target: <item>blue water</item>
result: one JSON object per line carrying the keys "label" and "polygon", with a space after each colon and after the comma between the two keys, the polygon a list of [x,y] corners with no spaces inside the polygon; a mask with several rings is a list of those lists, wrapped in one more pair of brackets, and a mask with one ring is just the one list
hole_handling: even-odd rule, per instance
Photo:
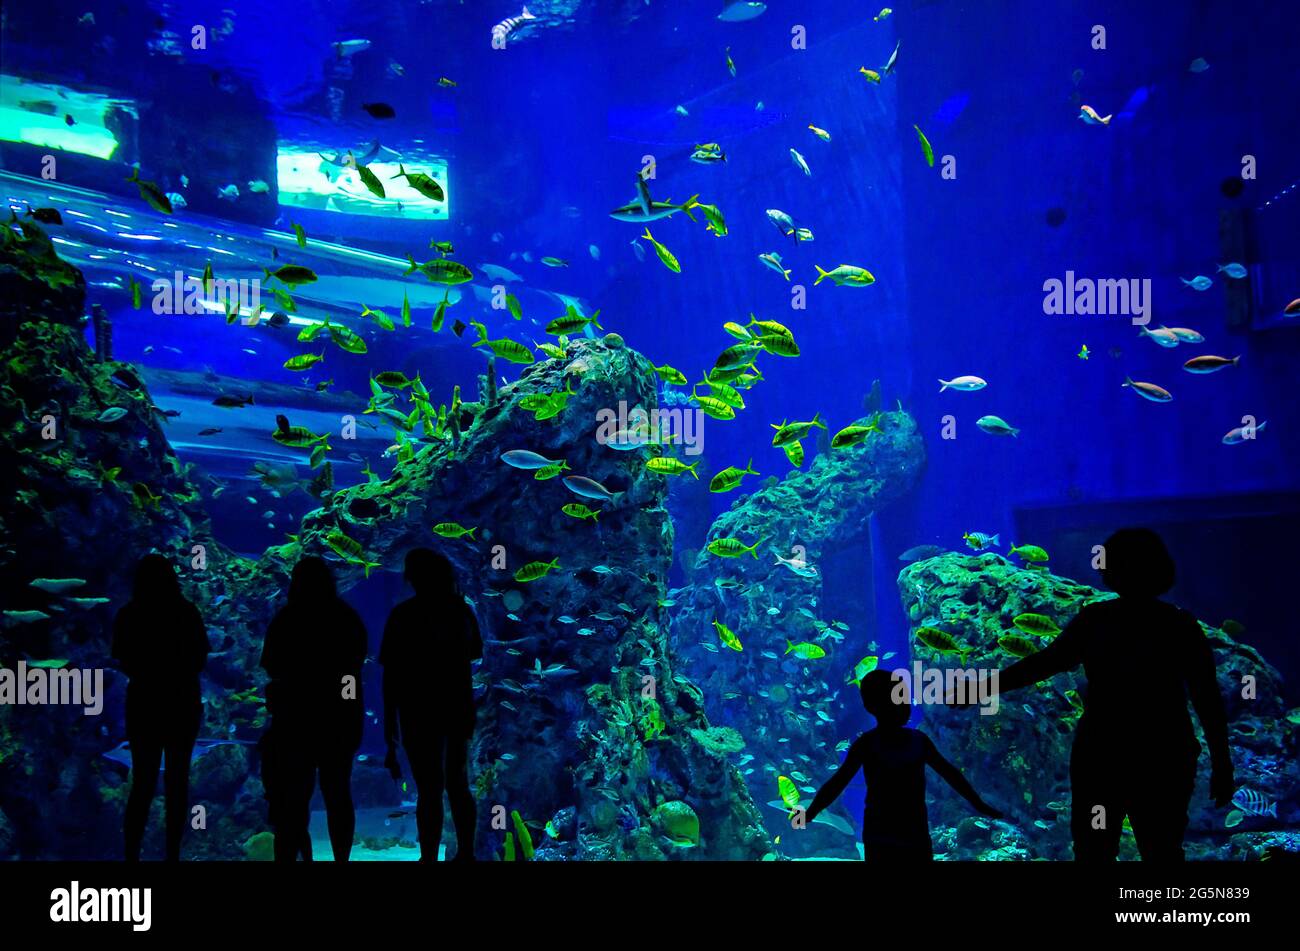
{"label": "blue water", "polygon": [[[543,341],[542,327],[571,300],[636,349],[698,380],[728,342],[719,325],[756,316],[790,325],[803,351],[797,359],[768,358],[735,423],[707,427],[702,472],[752,460],[763,477],[787,472],[785,455],[770,446],[771,424],[821,414],[834,430],[862,415],[864,398],[878,379],[884,405],[913,413],[926,440],[927,465],[917,489],[874,519],[870,547],[836,572],[854,583],[831,596],[867,617],[882,650],[906,651],[907,622],[897,598],[898,553],[918,543],[955,547],[974,530],[1052,549],[1056,573],[1091,581],[1088,541],[1130,522],[1157,526],[1178,554],[1182,580],[1171,596],[1208,620],[1237,619],[1293,686],[1300,672],[1287,599],[1260,595],[1287,590],[1300,514],[1299,320],[1280,313],[1300,292],[1300,122],[1293,11],[1285,3],[1089,4],[896,2],[892,17],[849,0],[774,2],[753,21],[719,22],[720,1],[529,4],[542,17],[501,50],[491,48],[491,25],[518,12],[515,3],[221,3],[126,4],[77,34],[81,6],[57,1],[44,24],[14,10],[3,38],[6,74],[136,98],[156,95],[178,62],[201,82],[172,109],[232,110],[222,139],[184,139],[189,190],[170,172],[164,190],[206,196],[170,218],[154,213],[122,179],[137,160],[145,178],[179,158],[124,148],[116,164],[70,159],[57,183],[36,178],[37,148],[6,142],[0,190],[11,205],[63,208],[58,252],[85,271],[90,301],[110,312],[116,357],[172,376],[149,376],[156,403],[181,412],[166,429],[178,455],[227,487],[210,506],[217,537],[248,555],[280,542],[313,503],[300,493],[276,499],[247,476],[252,463],[300,460],[267,441],[264,423],[184,393],[184,375],[204,373],[287,388],[273,406],[319,432],[314,384],[332,378],[332,393],[367,394],[369,374],[392,369],[471,395],[486,361],[461,338],[428,329],[443,287],[403,276],[406,255],[430,259],[429,240],[450,240],[476,279],[451,290],[448,320],[483,320],[490,336]],[[361,150],[375,138],[412,161],[446,162],[450,215],[441,222],[259,207],[253,195],[213,206],[225,148]],[[273,251],[322,278],[294,292],[299,309],[290,328],[227,326],[221,315],[161,317],[131,307],[126,278],[199,272],[210,259],[221,278],[257,279]],[[1152,324],[1196,329],[1205,341],[1167,349],[1141,336],[1129,316],[1045,315],[1044,281],[1080,278],[1150,281]],[[726,214],[726,238],[679,214],[649,227],[681,262],[680,275],[631,247],[644,226],[613,220],[608,211],[633,200],[635,175],[651,161],[653,197],[681,201],[696,193]],[[333,349],[307,374],[284,370],[304,322],[328,317],[366,334],[369,355],[353,359]],[[679,546],[694,547],[733,496],[710,496],[702,483],[676,487]],[[193,23],[219,24],[229,8],[229,30],[205,50],[152,55],[166,30],[185,40]],[[524,321],[488,306],[493,283],[483,264],[511,270]],[[812,286],[817,272],[847,262],[872,271],[872,287]],[[384,476],[389,433],[362,429],[354,450]],[[397,318],[406,297],[414,326],[386,334],[358,316],[365,305]],[[1240,365],[1204,377],[1183,371],[1183,361],[1205,353],[1240,358]],[[1247,416],[1269,424],[1256,441],[1230,447],[1220,440]],[[794,242],[767,219],[778,208],[815,233],[812,242]],[[1154,404],[1121,385],[1127,377],[1168,388],[1174,401]],[[989,382],[981,392],[939,392],[939,381],[971,373]],[[974,420],[993,413],[1020,430],[1014,438],[981,433]],[[696,165],[688,156],[703,141],[721,145],[726,163]],[[336,454],[336,483],[361,481],[360,463]],[[897,45],[897,68],[872,85],[858,68],[881,69]],[[371,47],[343,60],[329,44],[365,38]],[[788,282],[757,259],[775,250],[792,273]],[[1081,104],[1113,117],[1105,127],[1079,121]],[[387,102],[397,118],[371,119],[361,105]],[[1232,259],[1249,269],[1239,282],[1215,270]],[[927,166],[913,124],[932,142],[936,165]],[[1214,282],[1202,292],[1181,283],[1202,273]],[[296,247],[290,224],[306,228],[308,248]],[[497,372],[513,380],[521,368],[498,360]]]}

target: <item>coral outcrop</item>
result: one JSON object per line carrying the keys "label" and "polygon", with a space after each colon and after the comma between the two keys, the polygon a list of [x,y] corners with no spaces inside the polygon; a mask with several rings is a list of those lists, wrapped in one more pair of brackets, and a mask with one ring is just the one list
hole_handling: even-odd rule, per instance
{"label": "coral outcrop", "polygon": [[[757,547],[752,556],[722,557],[703,549],[688,560],[688,585],[671,593],[676,602],[672,631],[677,652],[689,661],[691,674],[704,687],[710,721],[733,728],[743,740],[746,778],[773,836],[784,833],[782,851],[795,856],[836,851],[854,857],[856,835],[842,804],[803,834],[791,836],[782,810],[765,804],[777,802],[777,775],[791,776],[808,804],[810,792],[840,765],[836,745],[849,732],[835,725],[846,705],[853,722],[860,722],[861,711],[856,689],[847,683],[856,664],[869,652],[867,636],[842,620],[827,615],[821,606],[829,593],[821,567],[838,561],[862,564],[861,548],[869,549],[868,524],[871,515],[912,489],[924,464],[924,447],[914,419],[900,409],[878,415],[879,431],[859,445],[820,452],[806,470],[792,469],[783,480],[770,478],[753,493],[739,498],[709,529],[708,542],[729,537]],[[738,637],[742,651],[727,647],[713,623],[722,624]],[[865,626],[866,617],[851,619]]]}

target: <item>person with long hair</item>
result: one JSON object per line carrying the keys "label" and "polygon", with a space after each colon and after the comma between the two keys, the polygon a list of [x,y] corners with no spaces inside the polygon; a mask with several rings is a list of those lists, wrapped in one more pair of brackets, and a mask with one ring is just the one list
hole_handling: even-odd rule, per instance
{"label": "person with long hair", "polygon": [[153,553],[140,558],[136,568],[132,598],[114,617],[111,655],[129,679],[126,697],[126,731],[131,754],[131,787],[124,816],[125,860],[138,861],[160,767],[164,767],[166,860],[177,861],[188,816],[189,768],[202,717],[200,676],[211,648],[200,611],[182,593],[175,569],[164,555]]}
{"label": "person with long hair", "polygon": [[405,749],[418,794],[416,814],[422,861],[437,861],[443,826],[443,790],[447,793],[456,830],[456,860],[473,861],[476,811],[468,780],[468,748],[477,717],[472,693],[472,661],[482,657],[483,647],[478,624],[457,583],[453,567],[445,557],[422,547],[407,553],[404,574],[415,595],[395,607],[387,620],[379,657],[384,670],[383,690],[387,767],[399,779],[398,743]]}
{"label": "person with long hair", "polygon": [[355,829],[355,811],[350,786],[353,761],[362,739],[364,716],[361,676],[368,645],[365,627],[358,613],[338,595],[334,578],[325,560],[311,556],[302,558],[293,569],[286,604],[273,618],[264,641],[261,664],[271,679],[267,689],[267,706],[272,718],[269,773],[274,779],[268,790],[274,831],[274,853],[277,861],[294,861],[309,840],[310,802],[318,777],[326,812],[330,841],[335,861],[348,861]]}

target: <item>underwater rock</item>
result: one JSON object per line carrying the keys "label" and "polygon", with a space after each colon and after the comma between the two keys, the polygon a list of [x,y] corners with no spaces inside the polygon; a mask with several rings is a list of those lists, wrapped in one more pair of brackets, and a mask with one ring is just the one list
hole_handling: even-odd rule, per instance
{"label": "underwater rock", "polygon": [[[838,595],[838,585],[855,579],[836,579],[828,591],[820,566],[851,550],[859,564],[861,547],[869,547],[868,526],[872,514],[908,492],[918,481],[925,450],[914,419],[900,410],[879,415],[880,432],[859,445],[818,454],[807,470],[790,470],[783,480],[771,479],[751,494],[742,497],[712,523],[707,540],[739,538],[745,546],[758,544],[753,556],[720,557],[703,548],[683,563],[689,584],[670,593],[677,602],[672,623],[673,645],[704,692],[706,713],[712,723],[736,730],[744,743],[746,780],[756,801],[777,800],[777,775],[792,776],[807,806],[812,791],[838,767],[836,720],[845,708],[858,710],[857,692],[845,679],[866,651],[870,633],[825,615],[821,602],[834,598],[841,607],[864,599]],[[782,851],[793,856],[840,851],[851,858],[855,853],[851,822],[816,823],[792,835],[782,811],[763,809],[770,835],[782,834]],[[743,649],[738,652],[723,645],[713,623],[718,621],[737,635]],[[760,472],[780,471],[788,465],[777,447],[768,462],[755,461]],[[825,656],[802,658],[791,645],[815,645]]]}
{"label": "underwater rock", "polygon": [[[942,783],[931,783],[930,819],[937,852],[941,842],[951,845],[949,858],[972,859],[1071,858],[1069,758],[1079,711],[1067,693],[1087,690],[1081,668],[1008,696],[994,716],[932,704],[924,706],[924,730],[988,801],[1007,811],[1006,821],[988,823],[991,829],[1017,829],[1020,838],[1010,852],[982,851],[983,841],[973,835],[969,806]],[[939,654],[916,639],[916,629],[930,625],[951,634],[969,652],[964,667],[1004,668],[1017,659],[997,644],[1004,634],[1023,634],[1012,621],[1024,612],[1044,615],[1062,630],[1088,602],[1114,598],[1113,594],[1040,570],[1019,567],[1000,555],[947,553],[908,565],[898,575],[899,594],[912,624],[911,659],[940,670],[960,666],[959,657]],[[1280,675],[1258,652],[1219,629],[1201,623],[1212,647],[1226,709],[1237,785],[1257,790],[1278,806],[1278,818],[1245,816],[1230,847],[1224,845],[1224,811],[1214,808],[1208,797],[1208,756],[1201,756],[1185,845],[1188,858],[1257,858],[1299,803],[1300,771],[1295,754],[1300,726],[1284,715]],[[1121,858],[1137,857],[1132,834],[1126,828],[1121,841]],[[1242,677],[1254,677],[1255,699],[1243,698]],[[1204,744],[1200,726],[1193,716],[1198,739]]]}

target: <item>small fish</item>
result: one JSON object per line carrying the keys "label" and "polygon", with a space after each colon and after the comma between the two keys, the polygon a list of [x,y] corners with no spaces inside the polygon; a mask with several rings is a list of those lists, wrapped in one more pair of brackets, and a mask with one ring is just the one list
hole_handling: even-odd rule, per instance
{"label": "small fish", "polygon": [[940,379],[942,393],[949,388],[964,392],[972,392],[984,389],[987,385],[986,381],[977,376],[959,376],[947,381]]}
{"label": "small fish", "polygon": [[789,151],[795,165],[807,176],[811,177],[811,171],[805,159],[800,152],[792,148]]}
{"label": "small fish", "polygon": [[30,582],[29,586],[51,594],[61,595],[86,585],[85,579],[75,578],[53,579],[49,578],[36,578]]}
{"label": "small fish", "polygon": [[971,549],[977,551],[985,550],[992,547],[996,547],[1000,545],[1000,534],[989,535],[981,532],[969,532],[962,535],[962,538]]}
{"label": "small fish", "polygon": [[1234,445],[1253,440],[1255,433],[1263,432],[1267,421],[1260,423],[1252,428],[1244,426],[1235,428],[1229,431],[1222,439],[1222,443],[1226,445]]}
{"label": "small fish", "polygon": [[873,22],[880,22],[888,18],[893,12],[891,8],[885,7],[873,18]]}
{"label": "small fish", "polygon": [[1212,373],[1230,366],[1237,366],[1240,360],[1240,356],[1229,358],[1213,355],[1202,355],[1186,361],[1183,366],[1189,373],[1204,374]]}
{"label": "small fish", "polygon": [[1270,803],[1266,797],[1257,791],[1248,787],[1242,787],[1236,791],[1231,800],[1232,804],[1244,813],[1254,816],[1270,816],[1277,819],[1277,802]]}
{"label": "small fish", "polygon": [[831,140],[831,134],[827,131],[818,127],[813,124],[809,124],[808,129],[815,135],[823,141],[829,143]]}
{"label": "small fish", "polygon": [[725,65],[730,75],[734,78],[736,75],[736,67],[731,55],[730,52],[731,47],[727,46],[725,52]]}
{"label": "small fish", "polygon": [[1180,281],[1186,286],[1190,287],[1198,291],[1203,291],[1212,286],[1213,282],[1211,278],[1204,275],[1198,275],[1189,281],[1180,277]]}
{"label": "small fish", "polygon": [[1155,384],[1147,382],[1134,381],[1126,376],[1126,381],[1120,386],[1130,388],[1136,393],[1149,401],[1162,403],[1172,401],[1173,397],[1167,390]]}
{"label": "small fish", "polygon": [[1202,73],[1209,69],[1209,63],[1202,57],[1197,57],[1188,65],[1188,71],[1195,74]]}
{"label": "small fish", "polygon": [[1100,116],[1093,107],[1085,104],[1080,107],[1080,113],[1078,118],[1086,124],[1107,126],[1110,123],[1112,116],[1108,115],[1104,117]]}
{"label": "small fish", "polygon": [[775,252],[765,252],[758,255],[759,260],[768,268],[775,271],[783,276],[785,280],[789,281],[792,270],[784,268],[780,255]]}
{"label": "small fish", "polygon": [[240,194],[237,185],[231,183],[218,189],[216,193],[217,197],[222,200],[233,201],[237,200]]}
{"label": "small fish", "polygon": [[993,435],[1014,437],[1020,432],[998,416],[987,415],[980,418],[976,421],[977,427],[984,431]]}
{"label": "small fish", "polygon": [[1248,274],[1246,267],[1239,263],[1233,262],[1227,264],[1218,266],[1218,272],[1226,274],[1229,278],[1236,279],[1244,279]]}
{"label": "small fish", "polygon": [[666,268],[675,273],[681,273],[681,267],[675,256],[663,245],[651,236],[648,226],[641,237],[646,240],[651,244],[657,255]]}
{"label": "small fish", "polygon": [[865,77],[867,81],[873,84],[879,84],[881,81],[881,75],[878,71],[864,67],[860,67],[859,72]]}
{"label": "small fish", "polygon": [[945,549],[935,545],[920,545],[908,549],[899,556],[899,560],[909,562],[922,560],[937,556],[944,553]]}
{"label": "small fish", "polygon": [[1078,358],[1082,360],[1088,360],[1090,355],[1090,351],[1085,343],[1081,348],[1077,355]]}

